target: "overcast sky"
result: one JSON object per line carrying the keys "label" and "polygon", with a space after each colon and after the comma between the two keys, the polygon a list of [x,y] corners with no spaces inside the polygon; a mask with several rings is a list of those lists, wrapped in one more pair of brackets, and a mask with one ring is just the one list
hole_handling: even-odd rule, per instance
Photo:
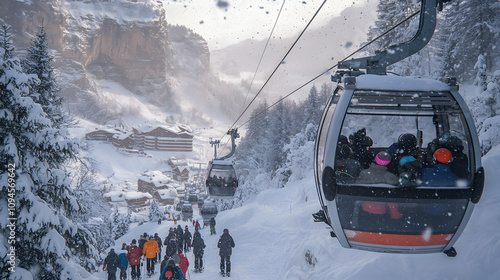
{"label": "overcast sky", "polygon": [[[257,39],[267,39],[275,23],[284,1],[284,6],[273,34],[277,36],[287,37],[295,35],[301,32],[323,2],[324,0],[204,0],[162,0],[166,11],[167,23],[184,25],[201,35],[208,43],[210,50],[215,50],[250,38]],[[338,0],[336,1],[327,1],[313,22],[312,27],[319,26],[338,14],[347,7],[365,5],[368,0]]]}

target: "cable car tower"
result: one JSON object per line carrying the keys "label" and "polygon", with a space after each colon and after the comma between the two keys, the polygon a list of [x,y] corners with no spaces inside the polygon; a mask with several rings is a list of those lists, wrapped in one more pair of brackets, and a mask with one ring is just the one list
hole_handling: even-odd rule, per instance
{"label": "cable car tower", "polygon": [[206,179],[206,187],[208,188],[209,194],[213,197],[229,198],[234,196],[234,194],[238,186],[238,179],[234,167],[234,163],[228,159],[234,154],[236,146],[235,141],[239,136],[237,129],[231,129],[226,133],[231,136],[231,151],[228,155],[218,158],[217,157],[217,148],[220,143],[220,140],[210,141],[210,143],[214,148],[214,159],[210,161]]}
{"label": "cable car tower", "polygon": [[314,163],[315,179],[321,210],[313,215],[315,221],[327,223],[332,229],[331,234],[344,247],[379,252],[416,254],[442,252],[451,257],[457,254],[453,246],[465,228],[475,205],[479,202],[484,186],[484,170],[481,164],[481,153],[477,132],[470,112],[464,100],[459,94],[456,79],[450,78],[445,82],[407,77],[388,76],[386,72],[387,67],[421,50],[431,40],[436,24],[436,12],[442,8],[443,0],[421,0],[419,28],[414,37],[407,42],[391,47],[373,56],[338,62],[338,72],[331,79],[339,83],[325,107],[316,138]]}

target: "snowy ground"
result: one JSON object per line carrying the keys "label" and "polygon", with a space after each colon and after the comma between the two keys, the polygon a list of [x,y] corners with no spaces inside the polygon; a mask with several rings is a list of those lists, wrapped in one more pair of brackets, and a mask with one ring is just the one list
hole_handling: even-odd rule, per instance
{"label": "snowy ground", "polygon": [[[266,190],[242,207],[222,212],[217,216],[217,235],[210,236],[208,227],[202,230],[202,235],[207,245],[205,252],[205,270],[201,275],[192,272],[194,260],[192,252],[186,254],[191,264],[188,279],[220,279],[217,241],[223,229],[228,228],[236,243],[231,260],[232,264],[231,278],[236,279],[417,279],[500,279],[500,194],[500,190],[493,185],[500,171],[500,147],[499,146],[482,159],[486,170],[486,187],[481,201],[476,207],[472,217],[461,237],[455,244],[458,254],[457,258],[450,258],[443,254],[406,255],[368,252],[342,248],[336,239],[330,237],[325,225],[313,222],[311,214],[319,209],[312,173],[304,180],[289,183],[284,189]],[[158,233],[164,239],[173,222],[164,222],[160,225],[150,223],[132,228],[129,233],[117,240],[115,244],[130,243],[133,238],[138,239],[141,233],[146,232],[151,234]],[[309,251],[315,265],[307,264],[305,256]],[[95,279],[105,279],[104,271],[94,274]],[[116,245],[115,250],[119,251],[120,246]],[[180,222],[182,228],[187,223]],[[158,272],[153,279],[158,279]],[[193,224],[189,224],[191,232]]]}

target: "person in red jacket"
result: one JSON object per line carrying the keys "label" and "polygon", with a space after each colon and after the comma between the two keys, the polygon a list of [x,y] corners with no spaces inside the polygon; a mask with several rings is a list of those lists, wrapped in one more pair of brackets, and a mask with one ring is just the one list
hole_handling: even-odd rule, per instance
{"label": "person in red jacket", "polygon": [[133,280],[139,279],[141,274],[140,272],[140,268],[141,258],[143,254],[143,252],[141,248],[137,247],[137,243],[135,239],[133,239],[130,247],[127,253],[126,259],[128,260],[130,265],[131,265],[131,275]]}
{"label": "person in red jacket", "polygon": [[182,271],[185,276],[186,276],[187,271],[189,266],[189,262],[187,258],[183,254],[183,252],[181,248],[180,249],[179,247],[177,256],[178,256],[180,260],[179,261],[179,267]]}

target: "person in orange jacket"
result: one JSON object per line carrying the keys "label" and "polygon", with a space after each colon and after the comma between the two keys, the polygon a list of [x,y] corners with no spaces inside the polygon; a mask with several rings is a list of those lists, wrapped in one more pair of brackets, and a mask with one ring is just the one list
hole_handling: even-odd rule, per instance
{"label": "person in orange jacket", "polygon": [[179,267],[182,271],[185,276],[186,276],[187,271],[189,266],[189,262],[186,256],[183,255],[183,252],[181,248],[180,249],[179,247],[177,256],[179,257],[179,261],[178,263]]}
{"label": "person in orange jacket", "polygon": [[151,236],[144,246],[143,253],[146,257],[147,261],[147,268],[148,276],[150,276],[155,273],[154,272],[154,259],[156,258],[156,254],[160,252],[158,245],[153,236]]}

